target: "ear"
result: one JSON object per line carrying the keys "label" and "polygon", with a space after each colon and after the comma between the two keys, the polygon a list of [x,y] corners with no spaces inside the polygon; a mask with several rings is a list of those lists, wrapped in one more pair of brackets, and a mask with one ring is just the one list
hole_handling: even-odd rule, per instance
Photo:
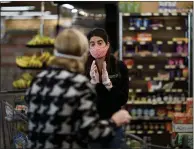
{"label": "ear", "polygon": [[109,42],[107,44],[109,50],[110,46],[110,43]]}

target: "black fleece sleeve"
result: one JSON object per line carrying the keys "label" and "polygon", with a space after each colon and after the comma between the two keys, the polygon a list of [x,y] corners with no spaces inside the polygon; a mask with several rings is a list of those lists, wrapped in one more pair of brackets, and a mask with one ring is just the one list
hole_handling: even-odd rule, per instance
{"label": "black fleece sleeve", "polygon": [[104,97],[103,99],[107,98],[106,99],[109,104],[117,107],[121,107],[121,106],[125,105],[128,99],[129,82],[128,74],[128,70],[125,64],[121,61],[119,61],[119,68],[121,76],[121,77],[118,84],[115,87],[114,84],[110,91],[106,89],[106,88],[103,84],[99,83],[96,86],[96,90],[99,97]]}

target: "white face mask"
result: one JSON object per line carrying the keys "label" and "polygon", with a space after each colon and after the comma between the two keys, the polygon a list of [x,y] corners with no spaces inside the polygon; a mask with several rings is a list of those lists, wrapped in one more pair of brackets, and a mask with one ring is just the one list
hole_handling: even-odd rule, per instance
{"label": "white face mask", "polygon": [[54,50],[53,54],[55,55],[53,56],[60,57],[70,59],[80,60],[84,60],[83,59],[85,55],[86,52],[87,54],[87,51],[82,54],[82,56],[77,56],[71,55],[60,53],[56,50]]}

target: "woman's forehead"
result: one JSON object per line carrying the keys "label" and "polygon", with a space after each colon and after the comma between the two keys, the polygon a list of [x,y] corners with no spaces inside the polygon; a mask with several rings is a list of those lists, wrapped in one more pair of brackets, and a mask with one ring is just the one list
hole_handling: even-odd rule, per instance
{"label": "woman's forehead", "polygon": [[98,36],[93,36],[92,38],[91,36],[90,42],[93,42],[104,41],[103,38],[102,38]]}

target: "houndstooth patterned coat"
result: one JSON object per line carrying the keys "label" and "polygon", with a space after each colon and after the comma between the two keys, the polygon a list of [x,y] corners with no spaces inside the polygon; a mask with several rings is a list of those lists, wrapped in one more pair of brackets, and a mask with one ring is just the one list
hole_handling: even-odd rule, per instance
{"label": "houndstooth patterned coat", "polygon": [[51,148],[66,148],[87,148],[87,141],[91,141],[101,139],[110,139],[114,133],[115,124],[110,120],[99,120],[99,118],[94,100],[95,100],[96,96],[94,88],[91,85],[86,77],[80,74],[75,73],[60,69],[50,69],[40,72],[33,81],[30,87],[26,93],[26,99],[29,106],[28,113],[29,122],[28,131],[28,137],[29,139],[28,148],[34,149],[37,148],[42,148],[46,149]]}

